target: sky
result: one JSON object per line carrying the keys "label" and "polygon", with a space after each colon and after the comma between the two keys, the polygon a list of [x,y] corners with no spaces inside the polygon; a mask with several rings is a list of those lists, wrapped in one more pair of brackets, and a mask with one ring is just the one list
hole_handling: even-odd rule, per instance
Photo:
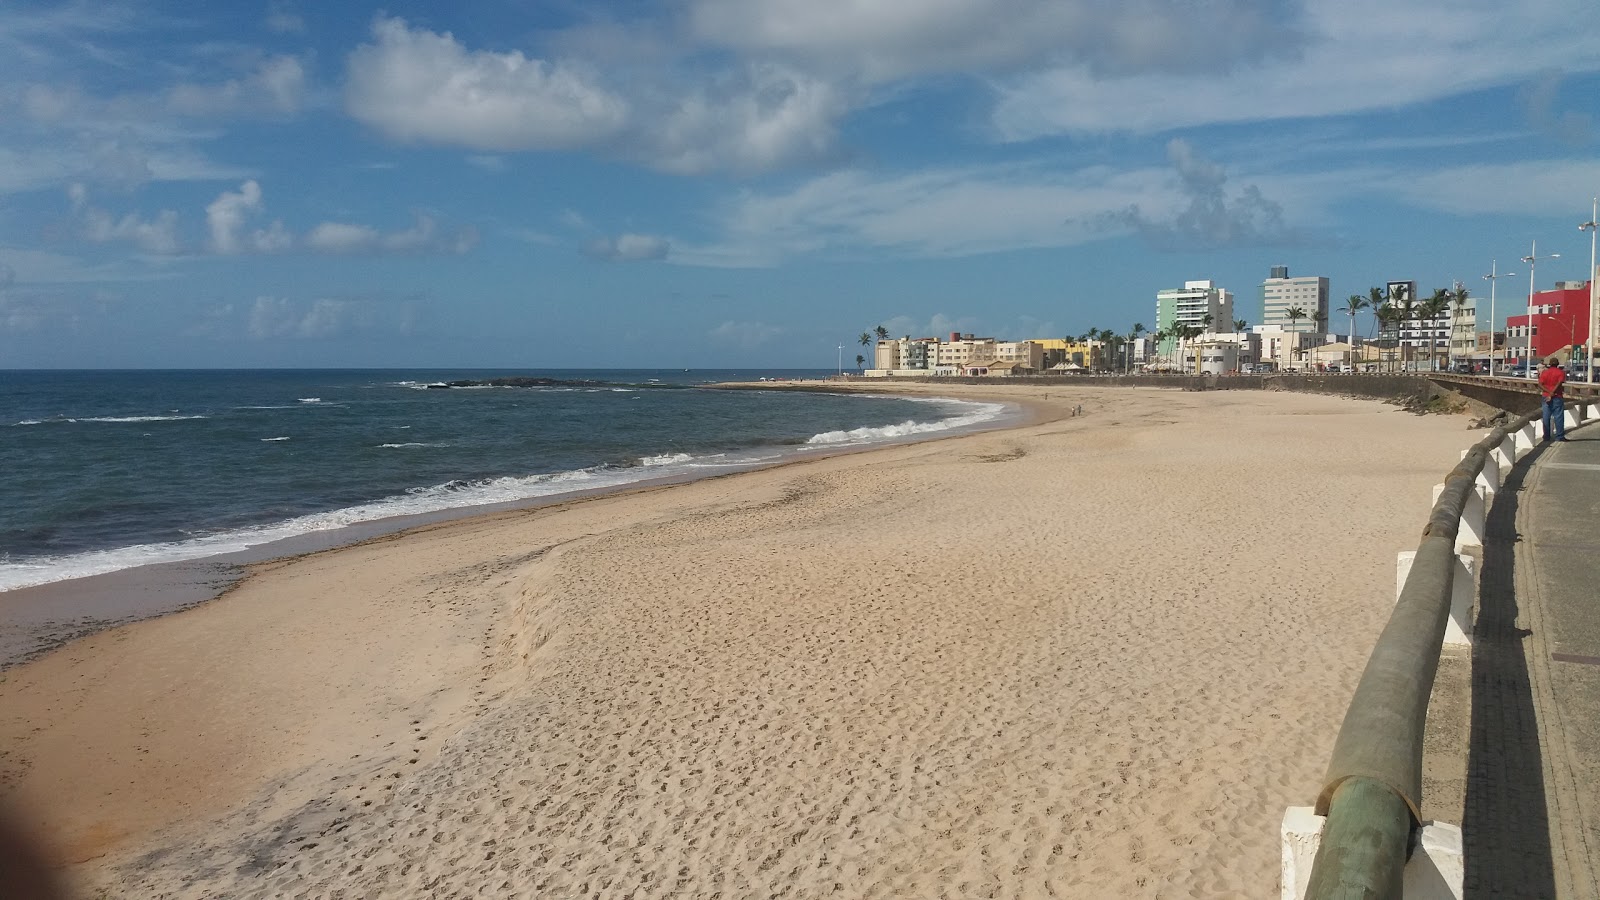
{"label": "sky", "polygon": [[830,368],[862,351],[856,336],[881,325],[898,337],[964,332],[1015,340],[1154,325],[1156,292],[1206,278],[1235,293],[1236,316],[1260,322],[1260,284],[1273,266],[1331,278],[1333,330],[1348,330],[1343,298],[1391,280],[1416,280],[1422,296],[1458,281],[1487,298],[1494,266],[1499,319],[1526,303],[1529,254],[1539,288],[1587,277],[1592,201],[1600,186],[1600,7],[1591,0],[1416,0],[478,0],[469,3],[11,2],[0,6],[0,369],[277,367]]}

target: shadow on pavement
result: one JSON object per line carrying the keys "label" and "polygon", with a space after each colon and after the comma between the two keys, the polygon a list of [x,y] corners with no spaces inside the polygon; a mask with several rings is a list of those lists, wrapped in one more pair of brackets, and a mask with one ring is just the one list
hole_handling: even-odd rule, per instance
{"label": "shadow on pavement", "polygon": [[1551,898],[1555,891],[1541,751],[1524,642],[1531,632],[1518,628],[1514,556],[1519,537],[1515,518],[1528,465],[1519,465],[1509,474],[1491,506],[1487,522],[1478,613],[1473,635],[1471,730],[1463,827],[1465,862],[1465,898],[1514,897]]}

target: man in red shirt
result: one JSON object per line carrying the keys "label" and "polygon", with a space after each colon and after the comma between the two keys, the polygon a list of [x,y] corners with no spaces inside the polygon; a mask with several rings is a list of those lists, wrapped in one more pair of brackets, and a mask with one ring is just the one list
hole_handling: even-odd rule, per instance
{"label": "man in red shirt", "polygon": [[1554,356],[1547,360],[1547,366],[1540,374],[1539,379],[1543,401],[1542,405],[1543,417],[1543,437],[1546,442],[1553,440],[1566,442],[1564,418],[1564,384],[1566,380],[1566,373]]}

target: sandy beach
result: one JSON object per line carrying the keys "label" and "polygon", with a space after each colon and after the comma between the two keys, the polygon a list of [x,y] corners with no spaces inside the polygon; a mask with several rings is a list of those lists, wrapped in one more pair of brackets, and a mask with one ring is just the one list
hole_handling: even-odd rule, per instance
{"label": "sandy beach", "polygon": [[1461,416],[1418,416],[1378,402],[1288,393],[939,385],[897,389],[1027,402],[1036,415],[1023,427],[819,459],[725,477],[456,521],[265,565],[215,602],[81,639],[0,678],[0,792],[25,827],[46,839],[77,892],[102,897],[1276,897],[1281,812],[1313,799],[1348,698],[1393,602],[1394,551],[1414,548],[1436,483],[1478,436]]}

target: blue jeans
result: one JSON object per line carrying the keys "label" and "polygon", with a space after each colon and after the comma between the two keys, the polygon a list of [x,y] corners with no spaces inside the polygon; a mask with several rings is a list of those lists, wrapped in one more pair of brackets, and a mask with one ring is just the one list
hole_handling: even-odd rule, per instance
{"label": "blue jeans", "polygon": [[1543,438],[1548,441],[1553,437],[1558,440],[1565,440],[1564,407],[1563,397],[1551,397],[1543,400],[1542,409]]}

